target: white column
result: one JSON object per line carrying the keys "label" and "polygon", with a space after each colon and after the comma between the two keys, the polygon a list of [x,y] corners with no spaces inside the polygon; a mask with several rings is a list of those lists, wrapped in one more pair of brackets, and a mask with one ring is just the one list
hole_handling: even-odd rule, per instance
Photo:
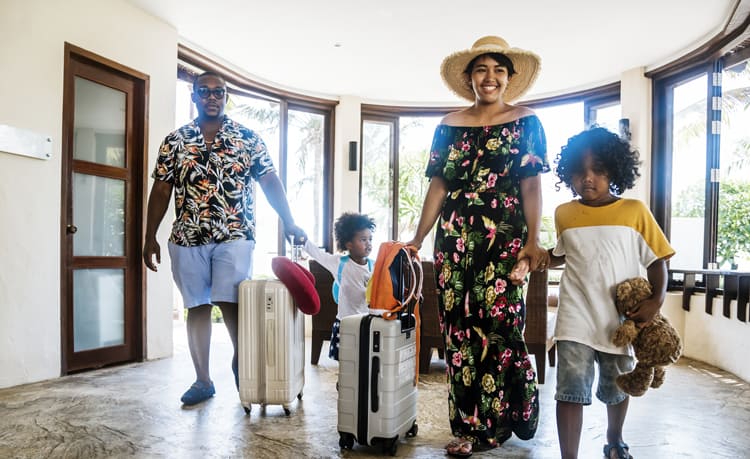
{"label": "white column", "polygon": [[639,199],[648,204],[650,203],[650,188],[652,171],[651,166],[651,159],[652,91],[652,81],[644,76],[645,68],[639,67],[624,72],[621,77],[621,99],[622,117],[629,119],[631,135],[631,145],[640,152],[641,165],[640,170],[641,176],[637,181],[634,188],[624,194],[628,197]]}
{"label": "white column", "polygon": [[357,212],[359,208],[359,165],[355,171],[349,171],[349,141],[357,141],[358,153],[358,160],[361,152],[360,138],[361,134],[361,98],[354,96],[342,96],[336,109],[335,120],[334,161],[333,165],[334,189],[333,217],[334,221],[342,212],[347,211]]}

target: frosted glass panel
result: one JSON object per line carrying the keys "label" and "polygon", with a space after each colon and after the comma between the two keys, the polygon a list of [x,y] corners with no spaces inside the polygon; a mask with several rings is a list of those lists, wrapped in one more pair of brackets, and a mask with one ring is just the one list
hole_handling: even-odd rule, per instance
{"label": "frosted glass panel", "polygon": [[78,230],[73,237],[73,256],[124,256],[125,188],[125,181],[77,173],[74,173],[73,194],[73,221]]}
{"label": "frosted glass panel", "polygon": [[74,152],[73,158],[112,166],[125,167],[126,96],[124,92],[104,86],[76,76],[75,84]]}
{"label": "frosted glass panel", "polygon": [[91,269],[74,271],[74,352],[78,352],[88,350],[124,344],[124,271],[119,269]]}

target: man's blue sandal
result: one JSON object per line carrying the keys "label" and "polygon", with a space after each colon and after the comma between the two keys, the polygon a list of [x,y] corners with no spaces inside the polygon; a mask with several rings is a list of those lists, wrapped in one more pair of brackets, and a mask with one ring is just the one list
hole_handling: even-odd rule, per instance
{"label": "man's blue sandal", "polygon": [[603,452],[604,455],[607,459],[611,459],[611,451],[614,449],[617,455],[616,458],[619,459],[634,459],[629,453],[629,446],[623,442],[613,444],[608,444],[604,445]]}
{"label": "man's blue sandal", "polygon": [[215,394],[215,389],[212,382],[207,382],[197,381],[182,395],[181,400],[184,405],[195,405],[208,399]]}

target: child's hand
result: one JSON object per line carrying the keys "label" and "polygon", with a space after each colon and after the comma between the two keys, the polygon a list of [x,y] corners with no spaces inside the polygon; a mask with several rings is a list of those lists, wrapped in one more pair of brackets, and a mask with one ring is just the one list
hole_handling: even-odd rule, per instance
{"label": "child's hand", "polygon": [[512,270],[509,276],[511,283],[515,285],[523,285],[525,282],[525,278],[528,273],[530,269],[529,262],[529,258],[522,258],[517,261]]}
{"label": "child's hand", "polygon": [[632,309],[625,314],[627,318],[633,320],[639,328],[643,328],[649,326],[660,309],[661,305],[656,299],[648,298],[639,303]]}

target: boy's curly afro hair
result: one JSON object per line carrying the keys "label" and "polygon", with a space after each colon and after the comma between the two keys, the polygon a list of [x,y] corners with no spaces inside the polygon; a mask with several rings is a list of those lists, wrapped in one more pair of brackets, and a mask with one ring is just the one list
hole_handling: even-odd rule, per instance
{"label": "boy's curly afro hair", "polygon": [[634,186],[636,179],[640,176],[639,169],[640,161],[638,152],[631,147],[628,141],[602,127],[594,126],[570,138],[556,158],[556,173],[560,180],[555,184],[558,191],[562,182],[576,195],[572,187],[572,179],[574,174],[580,172],[582,168],[584,154],[590,151],[595,162],[606,170],[610,184],[609,189],[615,195],[619,195]]}
{"label": "boy's curly afro hair", "polygon": [[374,230],[376,226],[374,220],[366,215],[362,214],[345,212],[339,217],[335,223],[334,228],[334,232],[338,250],[342,252],[346,250],[346,244],[354,238],[357,232],[366,229]]}

